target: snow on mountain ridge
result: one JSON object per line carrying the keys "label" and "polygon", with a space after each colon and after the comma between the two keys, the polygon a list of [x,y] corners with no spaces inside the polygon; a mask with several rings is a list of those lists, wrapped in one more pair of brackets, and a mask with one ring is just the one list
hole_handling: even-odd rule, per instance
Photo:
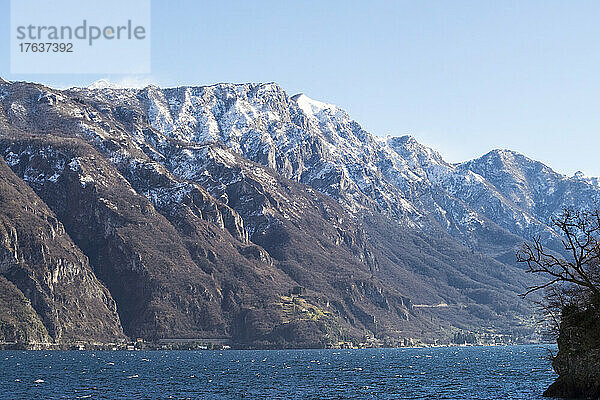
{"label": "snow on mountain ridge", "polygon": [[[488,225],[465,203],[453,198],[457,193],[465,191],[460,182],[476,182],[484,188],[483,179],[470,172],[458,172],[436,152],[420,144],[412,137],[392,138],[384,142],[367,133],[339,107],[313,100],[302,94],[289,99],[281,89],[260,85],[225,85],[216,90],[210,88],[180,89],[178,94],[170,90],[161,92],[176,95],[167,103],[176,107],[161,106],[167,117],[157,118],[150,113],[150,122],[158,129],[180,139],[201,142],[210,139],[220,141],[245,157],[271,167],[288,177],[306,183],[327,194],[342,201],[348,209],[356,211],[373,201],[405,223],[423,220],[426,214],[434,215],[442,225],[464,233],[475,229],[473,225]],[[439,205],[439,196],[449,197],[445,202],[458,202],[453,211],[448,213],[448,205]],[[210,130],[209,121],[215,121],[213,135],[198,134]],[[170,114],[173,118],[173,123],[164,124]],[[432,187],[441,194],[432,197]],[[186,111],[183,103],[191,104]],[[173,135],[185,130],[186,134]],[[158,106],[151,104],[150,110]]]}
{"label": "snow on mountain ridge", "polygon": [[[547,225],[550,215],[564,205],[573,203],[572,194],[559,191],[563,178],[544,165],[509,150],[495,150],[476,160],[454,165],[446,162],[440,154],[409,136],[380,138],[367,132],[344,111],[337,106],[311,99],[303,93],[290,98],[278,84],[219,84],[208,86],[163,89],[152,87],[120,94],[124,105],[137,101],[147,113],[149,122],[162,136],[197,144],[220,142],[246,158],[272,168],[285,177],[304,183],[336,199],[353,213],[376,205],[402,223],[424,226],[430,217],[464,242],[477,241],[473,236],[491,237],[502,229],[522,237],[530,237],[538,234],[553,235]],[[107,96],[108,90],[94,91],[93,96]],[[579,203],[587,204],[584,196]]]}
{"label": "snow on mountain ridge", "polygon": [[155,82],[151,79],[142,77],[134,76],[126,76],[115,81],[110,79],[104,78],[98,80],[89,85],[87,88],[70,88],[74,90],[85,89],[91,90],[112,89],[118,90],[127,89],[141,89],[150,86],[155,86]]}
{"label": "snow on mountain ridge", "polygon": [[94,82],[87,87],[87,89],[93,90],[100,89],[122,89],[122,87],[113,82],[112,82],[107,79],[101,79]]}
{"label": "snow on mountain ridge", "polygon": [[572,178],[573,179],[579,181],[585,182],[591,185],[598,187],[600,187],[600,178],[587,176],[581,171],[576,171]]}
{"label": "snow on mountain ridge", "polygon": [[494,150],[479,158],[462,164],[458,167],[470,170],[482,176],[501,192],[508,199],[527,213],[542,222],[549,223],[551,218],[566,208],[594,208],[600,200],[600,192],[598,188],[556,172],[541,162],[533,160],[519,153],[508,150]]}
{"label": "snow on mountain ridge", "polygon": [[326,113],[337,117],[338,118],[344,118],[348,116],[347,113],[335,105],[315,100],[310,98],[304,94],[301,93],[291,97],[291,100],[295,101],[302,111],[308,116],[318,119],[321,114]]}

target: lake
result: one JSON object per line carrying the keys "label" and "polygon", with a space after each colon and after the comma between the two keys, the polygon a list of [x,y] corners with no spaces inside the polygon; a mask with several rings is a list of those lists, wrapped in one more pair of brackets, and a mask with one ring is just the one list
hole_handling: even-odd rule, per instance
{"label": "lake", "polygon": [[118,398],[143,399],[362,399],[537,399],[556,376],[548,359],[549,351],[556,352],[556,346],[529,345],[523,346],[424,348],[345,350],[217,351],[132,351],[128,352],[58,351],[0,351],[0,398],[15,399],[114,399]]}

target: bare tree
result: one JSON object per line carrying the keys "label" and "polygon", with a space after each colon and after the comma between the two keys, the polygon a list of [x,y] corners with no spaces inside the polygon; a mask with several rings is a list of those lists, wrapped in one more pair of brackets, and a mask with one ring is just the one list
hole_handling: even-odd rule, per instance
{"label": "bare tree", "polygon": [[525,243],[517,255],[517,260],[527,264],[529,272],[539,274],[548,278],[547,282],[529,287],[524,296],[542,289],[550,288],[548,299],[556,306],[563,306],[585,298],[587,302],[592,302],[597,304],[600,299],[600,211],[587,211],[565,210],[560,216],[553,218],[552,225],[563,237],[562,241],[567,257],[560,256],[556,253],[545,248],[540,237],[534,238],[532,243]]}

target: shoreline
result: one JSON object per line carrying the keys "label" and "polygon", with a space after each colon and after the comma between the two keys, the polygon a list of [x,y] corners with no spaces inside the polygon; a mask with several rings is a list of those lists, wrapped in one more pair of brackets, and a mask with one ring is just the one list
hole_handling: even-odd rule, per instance
{"label": "shoreline", "polygon": [[147,351],[155,352],[184,351],[283,351],[297,350],[299,351],[310,350],[359,350],[382,349],[420,349],[443,348],[460,348],[483,347],[499,347],[522,346],[556,346],[555,342],[535,342],[530,343],[515,343],[493,344],[455,344],[433,345],[422,345],[387,347],[359,347],[337,348],[332,347],[322,348],[315,347],[297,348],[290,347],[274,348],[256,348],[239,346],[227,346],[219,348],[200,348],[196,347],[192,348],[160,348],[150,345],[138,348],[125,348],[121,346],[117,347],[110,345],[89,345],[83,348],[78,346],[59,344],[44,344],[20,345],[0,343],[0,351],[91,351],[124,352]]}

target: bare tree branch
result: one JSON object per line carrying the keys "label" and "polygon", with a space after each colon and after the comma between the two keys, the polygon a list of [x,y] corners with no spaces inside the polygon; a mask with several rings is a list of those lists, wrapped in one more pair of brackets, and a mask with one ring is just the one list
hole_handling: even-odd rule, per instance
{"label": "bare tree branch", "polygon": [[523,297],[536,291],[563,285],[573,285],[590,294],[596,299],[600,299],[600,212],[596,210],[591,212],[583,211],[565,210],[562,214],[552,220],[552,225],[563,237],[562,241],[565,251],[569,256],[568,260],[545,248],[540,237],[533,238],[531,243],[525,243],[517,255],[517,261],[527,264],[528,272],[539,274],[550,278],[546,283],[529,287]]}

